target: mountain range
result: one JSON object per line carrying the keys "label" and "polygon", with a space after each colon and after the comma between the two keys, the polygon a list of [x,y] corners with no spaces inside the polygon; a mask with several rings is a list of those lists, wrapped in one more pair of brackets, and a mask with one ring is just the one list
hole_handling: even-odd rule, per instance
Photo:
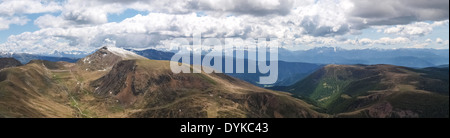
{"label": "mountain range", "polygon": [[221,74],[173,74],[169,67],[169,61],[150,60],[131,52],[115,48],[109,48],[105,47],[75,63],[34,60],[26,65],[4,69],[0,71],[0,117],[138,117],[175,118],[184,117],[236,117],[240,118],[247,117],[291,117],[295,118],[302,117],[326,117],[327,115],[315,111],[313,106],[293,97],[289,93],[277,92],[257,87],[243,81]]}
{"label": "mountain range", "polygon": [[56,62],[61,61],[72,62],[72,63],[77,61],[79,58],[72,57],[66,56],[56,57],[58,56],[45,56],[32,54],[22,53],[16,53],[0,52],[0,58],[13,58],[21,62],[21,64],[25,64],[31,61],[32,60],[44,60]]}
{"label": "mountain range", "polygon": [[[279,75],[278,81],[272,85],[263,85],[259,84],[259,76],[263,76],[266,74],[232,73],[226,73],[229,75],[261,87],[284,86],[292,85],[318,69],[324,65],[331,64],[340,64],[344,65],[359,64],[371,65],[382,64],[388,64],[416,68],[422,68],[448,65],[449,61],[449,54],[448,50],[424,49],[360,49],[348,50],[340,48],[328,47],[319,47],[314,49],[298,51],[292,51],[280,48],[279,51],[279,72],[284,72]],[[78,61],[80,54],[74,55],[56,51],[50,56],[44,56],[20,53],[0,53],[0,57],[11,57],[19,60],[23,65],[34,59],[44,60],[56,62],[59,61],[64,61],[73,63]],[[170,60],[174,53],[155,50],[153,49],[140,50],[126,49],[147,58],[155,60]],[[233,58],[231,57],[223,57],[223,61],[227,58]],[[249,59],[245,59],[246,64]],[[75,53],[80,53],[79,51],[75,51]],[[223,62],[223,68],[225,63]]]}
{"label": "mountain range", "polygon": [[279,58],[281,61],[294,62],[319,63],[317,64],[344,64],[342,65],[357,64],[373,65],[378,64],[386,64],[409,67],[415,68],[419,68],[432,67],[447,64],[449,63],[449,53],[448,49],[441,49],[443,50],[435,49],[355,49],[349,50],[341,48],[333,47],[318,47],[310,50],[292,51],[284,49],[279,49]]}
{"label": "mountain range", "polygon": [[[411,118],[423,117],[428,118],[448,118],[449,88],[449,70],[448,65],[424,68],[413,68],[390,65],[326,65],[314,64],[301,78],[291,74],[284,74],[297,79],[289,81],[294,83],[277,86],[265,89],[226,74],[217,73],[209,74],[204,73],[196,74],[172,74],[167,60],[152,60],[130,51],[113,47],[103,47],[95,52],[72,63],[63,61],[54,62],[43,60],[32,60],[23,66],[12,59],[0,59],[0,63],[5,63],[9,65],[0,70],[0,117],[77,117],[94,118],[98,117],[165,118],[182,118],[187,117],[204,118],[309,118],[348,117],[359,117],[388,118],[392,117]],[[283,74],[289,72],[301,72],[296,70],[313,64],[284,62],[285,66],[280,63],[280,68],[288,68]],[[240,78],[252,78],[244,75]]]}

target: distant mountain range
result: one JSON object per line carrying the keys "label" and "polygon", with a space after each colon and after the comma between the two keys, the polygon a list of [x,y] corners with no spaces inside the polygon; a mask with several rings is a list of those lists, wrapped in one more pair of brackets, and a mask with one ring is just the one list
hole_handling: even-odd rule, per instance
{"label": "distant mountain range", "polygon": [[[363,64],[367,65],[386,64],[409,67],[416,68],[432,67],[449,64],[449,49],[438,50],[440,49],[354,49],[350,50],[334,47],[319,47],[308,50],[292,51],[281,48],[279,50],[279,60],[286,62],[306,63],[319,64],[337,64],[346,65]],[[87,55],[85,53],[77,51],[69,52],[59,52],[55,51],[55,52],[46,56],[21,53],[4,53],[0,52],[0,57],[11,57],[19,60],[23,65],[34,59],[38,59],[52,61],[57,61],[76,62],[83,55]],[[144,57],[156,60],[170,60],[174,53],[172,52],[166,52],[152,49],[142,50],[138,50],[126,49]],[[70,54],[72,53],[79,53],[77,54]]]}
{"label": "distant mountain range", "polygon": [[[302,79],[311,73],[323,66],[324,65],[310,63],[290,62],[279,61],[278,63],[279,65],[278,72],[280,72],[278,76],[278,81],[274,84],[269,86],[287,86],[292,84]],[[246,73],[226,73],[226,74],[248,82],[258,86],[264,87],[268,85],[263,85],[259,84],[259,80],[261,76],[268,76],[268,74],[256,73],[248,73],[248,59],[244,59],[244,64],[245,68],[244,69]],[[170,60],[175,53],[169,52],[164,52],[151,49],[146,50],[129,50],[135,53],[150,59],[157,60]],[[233,66],[236,67],[236,58],[228,57],[223,56],[222,63],[223,70],[225,70],[225,59],[232,58],[234,62]],[[192,55],[190,55],[190,58],[193,59]],[[202,60],[204,57],[202,55]],[[193,63],[191,59],[191,64]],[[214,62],[211,63],[214,64]],[[236,72],[236,70],[233,71]]]}
{"label": "distant mountain range", "polygon": [[[433,67],[448,64],[449,62],[449,50],[421,49],[398,49],[394,50],[378,49],[346,50],[341,48],[323,47],[303,51],[291,51],[284,49],[279,49],[279,73],[279,77],[277,82],[273,86],[288,86],[302,79],[323,65],[330,64],[340,64],[344,65],[363,64],[367,65],[384,64],[388,64],[416,68]],[[170,60],[174,53],[170,52],[164,52],[151,49],[146,50],[130,50],[149,59],[162,60]],[[261,85],[258,83],[259,77],[265,75],[259,73],[255,74],[243,73],[244,74],[234,73],[228,73],[228,75],[241,79],[261,87],[265,87],[265,85]],[[224,57],[223,64],[224,65],[225,58],[232,58],[230,57]],[[245,66],[248,66],[246,58],[245,62]]]}
{"label": "distant mountain range", "polygon": [[440,50],[432,49],[358,49],[348,50],[340,48],[326,47],[321,47],[303,51],[291,51],[284,49],[279,49],[279,59],[283,61],[292,62],[319,63],[317,64],[340,64],[344,65],[361,64],[371,65],[378,64],[389,64],[393,65],[417,68],[432,67],[447,64],[449,63],[449,50],[447,49]]}
{"label": "distant mountain range", "polygon": [[65,57],[59,57],[45,56],[37,55],[22,53],[4,53],[0,52],[0,58],[12,58],[16,59],[22,63],[23,64],[25,64],[31,61],[32,60],[44,60],[56,62],[59,61],[64,61],[73,63],[77,61],[80,58],[76,58],[72,57],[73,58]]}

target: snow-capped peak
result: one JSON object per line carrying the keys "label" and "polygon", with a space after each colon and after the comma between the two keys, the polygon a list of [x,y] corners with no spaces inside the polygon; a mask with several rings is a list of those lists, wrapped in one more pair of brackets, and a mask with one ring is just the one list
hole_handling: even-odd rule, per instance
{"label": "snow-capped peak", "polygon": [[146,59],[146,58],[139,55],[133,52],[125,50],[125,49],[114,47],[102,47],[105,49],[116,55],[121,57],[125,59]]}

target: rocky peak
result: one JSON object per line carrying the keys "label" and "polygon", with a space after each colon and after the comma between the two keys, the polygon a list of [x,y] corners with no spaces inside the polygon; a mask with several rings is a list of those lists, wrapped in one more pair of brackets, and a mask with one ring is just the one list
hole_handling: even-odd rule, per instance
{"label": "rocky peak", "polygon": [[142,59],[147,59],[134,53],[120,48],[114,47],[106,47],[106,46],[101,48],[94,53],[79,60],[77,63],[83,70],[90,71],[107,70],[111,69],[114,65],[123,60]]}

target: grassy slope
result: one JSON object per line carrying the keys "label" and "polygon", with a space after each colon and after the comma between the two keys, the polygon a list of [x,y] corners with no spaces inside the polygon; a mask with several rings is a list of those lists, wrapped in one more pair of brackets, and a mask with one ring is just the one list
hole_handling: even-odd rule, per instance
{"label": "grassy slope", "polygon": [[289,93],[276,92],[260,88],[222,74],[173,74],[170,70],[168,61],[136,60],[134,72],[125,74],[124,82],[114,82],[110,85],[123,85],[116,95],[102,96],[96,93],[97,87],[91,86],[92,82],[101,81],[103,76],[107,76],[111,70],[101,71],[86,71],[85,66],[79,67],[75,64],[67,63],[57,63],[41,61],[36,61],[21,67],[7,69],[0,72],[0,117],[7,117],[134,117],[262,117],[326,117],[312,110],[313,106],[293,97]]}
{"label": "grassy slope", "polygon": [[448,69],[433,69],[415,70],[407,68],[397,67],[387,65],[369,66],[344,66],[330,65],[314,73],[304,80],[292,86],[284,89],[311,101],[314,104],[322,108],[324,113],[335,114],[342,117],[448,117]]}
{"label": "grassy slope", "polygon": [[65,104],[67,101],[67,93],[64,88],[54,84],[52,77],[52,73],[45,69],[42,64],[35,63],[20,67],[5,69],[0,72],[0,114],[5,117],[73,117],[72,110],[70,107]]}
{"label": "grassy slope", "polygon": [[[306,117],[310,116],[314,117],[323,116],[310,109],[312,107],[300,100],[291,97],[290,94],[272,91],[260,88],[247,83],[222,74],[172,74],[168,66],[170,62],[164,61],[142,60],[138,60],[136,73],[140,76],[145,76],[142,81],[140,77],[136,77],[137,82],[145,82],[145,80],[151,80],[154,82],[162,82],[156,85],[152,85],[152,89],[147,89],[148,91],[143,92],[142,100],[137,100],[137,108],[142,109],[131,115],[134,117]],[[161,76],[169,76],[170,79],[161,80]]]}

